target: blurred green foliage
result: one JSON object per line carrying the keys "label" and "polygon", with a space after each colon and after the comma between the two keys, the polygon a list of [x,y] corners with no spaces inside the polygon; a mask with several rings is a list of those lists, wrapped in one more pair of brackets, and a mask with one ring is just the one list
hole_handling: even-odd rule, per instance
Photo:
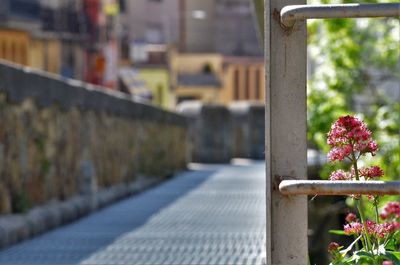
{"label": "blurred green foliage", "polygon": [[[308,21],[308,52],[314,63],[312,75],[308,83],[308,138],[311,145],[325,152],[329,150],[326,140],[326,135],[331,125],[341,114],[355,114],[364,120],[368,125],[380,147],[380,151],[375,157],[365,160],[364,164],[373,164],[381,166],[385,172],[385,179],[391,180],[400,178],[400,102],[386,96],[379,88],[386,80],[400,80],[400,18],[375,18],[371,19],[338,19],[316,20]],[[354,96],[363,95],[367,100],[367,106],[362,113],[356,113]],[[321,178],[327,178],[332,169],[341,165],[329,164],[321,172]],[[312,4],[321,3],[325,4],[334,2],[323,0],[314,0]],[[345,3],[350,1],[335,1],[335,3]],[[380,0],[368,2],[384,2]]]}

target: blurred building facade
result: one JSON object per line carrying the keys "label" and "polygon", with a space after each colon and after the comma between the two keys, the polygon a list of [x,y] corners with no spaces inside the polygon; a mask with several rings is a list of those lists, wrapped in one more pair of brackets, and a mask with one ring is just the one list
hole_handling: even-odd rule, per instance
{"label": "blurred building facade", "polygon": [[252,1],[248,0],[204,0],[200,1],[194,0],[181,0],[180,10],[181,24],[181,34],[179,47],[182,52],[197,53],[206,53],[213,52],[220,53],[224,55],[243,56],[262,56],[262,50],[255,13],[254,12]]}
{"label": "blurred building facade", "polygon": [[259,44],[256,24],[251,0],[60,0],[1,0],[0,5],[0,58],[64,76],[122,91],[147,102],[167,108],[174,108],[176,103],[190,99],[227,104],[232,101],[245,100],[263,100],[262,77],[262,51]]}
{"label": "blurred building facade", "polygon": [[265,99],[264,65],[263,58],[258,57],[226,56],[224,59],[224,89],[222,103],[226,105],[234,101],[248,101],[264,103]]}
{"label": "blurred building facade", "polygon": [[175,95],[177,104],[187,100],[197,100],[210,103],[216,103],[222,101],[223,77],[223,57],[221,54],[213,53],[185,53],[173,52],[171,55],[171,67],[172,85]]}
{"label": "blurred building facade", "polygon": [[179,26],[180,22],[179,13],[179,0],[126,0],[124,3],[124,8],[121,14],[121,18],[122,30],[129,44],[141,44],[145,43],[152,44],[168,44],[177,43],[179,36]]}
{"label": "blurred building facade", "polygon": [[258,31],[258,26],[252,2],[247,0],[130,0],[124,2],[124,10],[121,15],[121,21],[123,34],[128,45],[153,44],[163,44],[174,45],[180,52],[195,53],[220,53],[224,55],[247,56],[263,56]]}
{"label": "blurred building facade", "polygon": [[0,4],[0,58],[61,75],[65,77],[78,79],[95,84],[108,86],[112,88],[116,86],[118,52],[116,31],[119,11],[118,1],[108,0],[2,0]]}
{"label": "blurred building facade", "polygon": [[[168,102],[165,106],[173,106],[177,103],[187,100],[197,100],[228,105],[232,101],[245,100],[264,101],[262,51],[259,40],[257,24],[251,0],[131,0],[125,2],[124,10],[121,15],[122,36],[121,43],[124,64],[138,71],[139,75],[145,71],[146,83],[153,93],[153,103]],[[169,77],[169,83],[163,82],[167,87],[154,84],[155,77],[159,74],[162,68]],[[165,47],[164,57],[154,51],[154,46]]]}
{"label": "blurred building facade", "polygon": [[173,90],[175,94],[177,104],[187,100],[196,100],[211,103],[222,104],[226,106],[235,101],[250,101],[263,103],[265,95],[264,86],[264,70],[263,59],[258,57],[230,56],[225,56],[219,53],[206,54],[202,53],[175,53],[171,55],[171,73]]}
{"label": "blurred building facade", "polygon": [[33,61],[30,57],[30,44],[31,32],[36,33],[40,28],[40,4],[38,0],[4,0],[0,2],[0,58],[24,65],[28,65]]}

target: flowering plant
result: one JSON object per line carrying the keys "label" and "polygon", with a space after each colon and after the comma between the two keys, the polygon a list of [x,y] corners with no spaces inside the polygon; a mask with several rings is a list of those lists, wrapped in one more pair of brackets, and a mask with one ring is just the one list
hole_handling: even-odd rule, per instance
{"label": "flowering plant", "polygon": [[[367,220],[364,211],[363,201],[363,196],[356,194],[352,194],[358,212],[359,218],[353,213],[349,213],[346,218],[346,223],[341,234],[354,236],[355,240],[346,248],[335,242],[331,242],[328,247],[328,251],[331,255],[332,259],[331,265],[365,264],[384,265],[400,265],[400,202],[389,202],[379,214],[379,197],[370,195],[366,196],[374,209],[375,220]],[[330,178],[331,181],[344,180],[366,181],[381,178],[384,174],[383,170],[379,166],[365,167],[359,167],[359,159],[363,156],[370,154],[374,156],[378,150],[378,145],[372,138],[372,134],[363,121],[353,116],[342,116],[333,124],[328,134],[327,142],[332,148],[328,155],[329,161],[339,161],[348,160],[351,165],[350,171],[338,170],[331,173]]]}

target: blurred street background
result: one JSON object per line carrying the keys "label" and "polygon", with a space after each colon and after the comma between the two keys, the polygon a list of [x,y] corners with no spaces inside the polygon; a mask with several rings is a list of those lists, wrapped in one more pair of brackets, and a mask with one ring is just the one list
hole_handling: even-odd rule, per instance
{"label": "blurred street background", "polygon": [[135,99],[169,109],[174,109],[177,103],[187,100],[200,100],[205,102],[226,104],[238,100],[251,100],[263,102],[264,92],[262,45],[260,33],[252,2],[248,0],[121,0],[5,0],[0,3],[0,58],[67,77],[102,86],[129,94]]}

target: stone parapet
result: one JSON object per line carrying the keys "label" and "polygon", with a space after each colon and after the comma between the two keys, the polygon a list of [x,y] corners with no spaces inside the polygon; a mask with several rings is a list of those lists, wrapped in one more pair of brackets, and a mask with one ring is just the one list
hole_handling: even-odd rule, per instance
{"label": "stone parapet", "polygon": [[211,163],[227,163],[233,158],[264,159],[265,149],[265,113],[265,108],[263,104],[252,102],[237,102],[233,103],[227,108],[221,105],[202,103],[198,101],[189,101],[181,103],[178,107],[178,112],[187,117],[189,122],[190,156],[192,162]]}
{"label": "stone parapet", "polygon": [[265,158],[265,107],[262,103],[243,101],[245,102],[235,102],[229,105],[229,110],[232,116],[233,128],[233,153],[234,157],[264,160]]}
{"label": "stone parapet", "polygon": [[[1,234],[12,230],[9,242],[17,241],[29,235],[41,233],[48,229],[73,220],[92,210],[105,205],[130,193],[135,186],[139,176],[153,176],[160,181],[187,167],[187,137],[188,123],[184,116],[135,101],[125,94],[23,67],[0,61],[0,215],[0,241],[4,239]],[[52,202],[58,202],[58,206],[54,208]]]}
{"label": "stone parapet", "polygon": [[178,112],[187,117],[189,122],[189,135],[190,149],[189,147],[190,159],[192,162],[205,163],[229,163],[232,156],[232,118],[227,108],[221,105],[211,104],[205,104],[195,101],[187,101],[178,106]]}

